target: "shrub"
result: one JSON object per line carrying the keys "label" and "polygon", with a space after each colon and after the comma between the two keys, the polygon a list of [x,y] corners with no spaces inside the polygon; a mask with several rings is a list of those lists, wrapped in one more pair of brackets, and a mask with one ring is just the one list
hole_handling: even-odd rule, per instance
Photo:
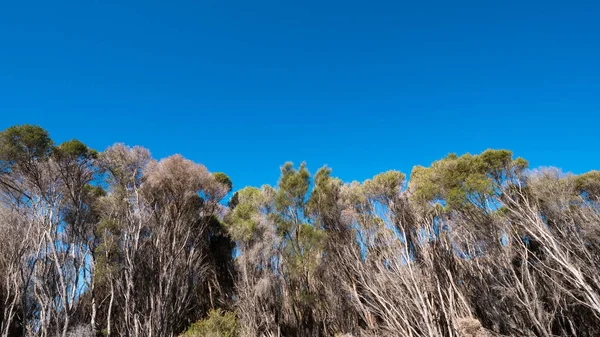
{"label": "shrub", "polygon": [[191,325],[188,329],[181,337],[235,337],[239,336],[239,327],[235,313],[231,312],[227,312],[220,309],[210,310],[207,317]]}

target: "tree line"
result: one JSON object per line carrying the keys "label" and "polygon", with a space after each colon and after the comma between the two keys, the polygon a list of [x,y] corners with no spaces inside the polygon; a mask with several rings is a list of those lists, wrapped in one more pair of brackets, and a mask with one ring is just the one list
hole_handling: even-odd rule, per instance
{"label": "tree line", "polygon": [[527,161],[505,150],[488,150],[478,155],[450,155],[426,167],[414,166],[409,178],[399,171],[387,171],[363,182],[342,182],[325,166],[312,176],[305,165],[283,164],[277,186],[245,187],[235,192],[227,174],[210,172],[202,165],[176,155],[156,161],[145,148],[116,144],[98,153],[76,139],[56,145],[46,130],[34,125],[18,125],[0,132],[0,336],[128,336],[415,336],[465,337],[474,336],[600,336],[600,171],[578,175],[566,174],[555,168],[529,169]]}

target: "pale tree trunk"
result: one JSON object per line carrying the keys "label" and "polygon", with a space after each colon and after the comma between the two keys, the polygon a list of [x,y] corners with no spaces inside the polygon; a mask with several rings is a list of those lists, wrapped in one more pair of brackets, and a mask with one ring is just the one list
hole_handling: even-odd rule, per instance
{"label": "pale tree trunk", "polygon": [[91,299],[91,313],[90,324],[94,332],[96,332],[96,320],[97,310],[97,306],[94,288],[93,281],[92,282],[92,286],[91,290],[90,290],[92,294]]}
{"label": "pale tree trunk", "polygon": [[17,280],[18,275],[16,275],[15,271],[11,271],[11,274],[6,278],[5,287],[6,293],[7,291],[6,298],[4,303],[3,318],[2,337],[7,337],[9,333],[10,327],[15,314],[14,309],[17,302],[20,296],[18,289],[19,287]]}
{"label": "pale tree trunk", "polygon": [[114,282],[111,277],[110,284],[110,297],[107,315],[107,336],[111,336],[112,328],[111,322],[112,316],[112,309],[115,295],[114,286]]}
{"label": "pale tree trunk", "polygon": [[[48,244],[51,248],[51,251],[54,261],[56,267],[59,280],[60,294],[62,298],[64,315],[62,332],[61,336],[66,337],[69,325],[70,314],[71,306],[68,295],[66,282],[64,278],[63,271],[64,266],[60,263],[54,242],[57,240],[50,235],[50,232],[54,226],[51,224],[50,230],[45,232],[46,239],[48,240]],[[52,216],[52,210],[49,216]]]}

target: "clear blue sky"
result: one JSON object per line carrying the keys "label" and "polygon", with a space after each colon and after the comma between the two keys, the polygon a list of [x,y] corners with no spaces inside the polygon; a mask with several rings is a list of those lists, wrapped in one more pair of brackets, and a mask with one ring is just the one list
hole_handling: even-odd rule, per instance
{"label": "clear blue sky", "polygon": [[38,124],[49,130],[57,143],[75,137],[100,151],[116,141],[148,147],[157,159],[177,152],[206,165],[211,170],[229,173],[237,187],[277,182],[279,166],[286,161],[306,161],[312,171],[327,163],[342,180],[361,180],[388,169],[399,169],[407,173],[416,164],[426,165],[450,152],[479,152],[488,148],[507,148],[528,159],[533,166],[557,166],[577,174],[600,166],[600,2],[554,1],[225,1],[1,1],[0,14],[0,129],[23,123]]}

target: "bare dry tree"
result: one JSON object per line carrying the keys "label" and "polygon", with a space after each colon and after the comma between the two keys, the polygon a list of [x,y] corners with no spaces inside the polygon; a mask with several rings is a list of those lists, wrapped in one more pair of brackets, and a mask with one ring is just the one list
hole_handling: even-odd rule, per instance
{"label": "bare dry tree", "polygon": [[[222,207],[219,203],[228,191],[228,187],[221,182],[203,166],[176,155],[157,162],[151,159],[148,151],[139,147],[131,148],[118,144],[102,153],[102,167],[108,172],[109,192],[102,202],[105,221],[115,225],[105,228],[104,238],[118,236],[117,241],[110,240],[119,247],[112,253],[103,245],[104,253],[121,257],[108,267],[109,275],[110,298],[108,306],[107,332],[116,332],[120,335],[145,336],[171,336],[185,329],[200,308],[205,311],[214,301],[215,284],[209,281],[209,275],[213,274],[207,261],[209,244],[208,224],[218,216]],[[111,313],[114,301],[122,304],[123,319],[115,320]]]}

